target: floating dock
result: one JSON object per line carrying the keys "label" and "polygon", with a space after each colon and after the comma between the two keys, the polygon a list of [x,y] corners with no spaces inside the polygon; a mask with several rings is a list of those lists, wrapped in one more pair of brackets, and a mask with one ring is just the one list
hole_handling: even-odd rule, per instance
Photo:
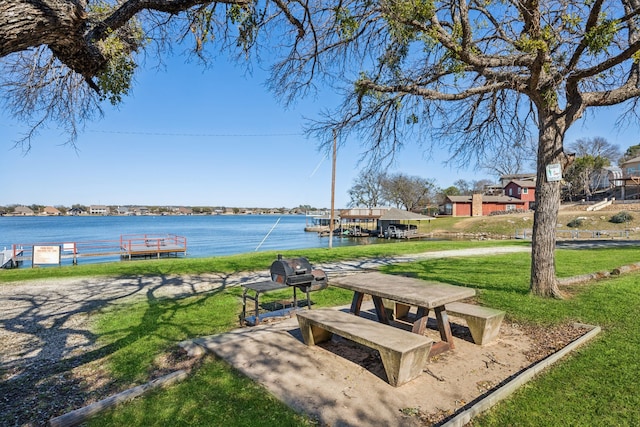
{"label": "floating dock", "polygon": [[177,256],[186,254],[187,247],[186,238],[174,235],[157,236],[149,235],[126,235],[121,237],[120,249],[122,258],[130,259],[144,257],[151,257],[160,258],[164,256]]}

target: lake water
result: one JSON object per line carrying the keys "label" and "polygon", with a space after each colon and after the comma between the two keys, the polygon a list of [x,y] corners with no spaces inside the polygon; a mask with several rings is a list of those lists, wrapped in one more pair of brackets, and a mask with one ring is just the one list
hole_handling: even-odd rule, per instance
{"label": "lake water", "polygon": [[[258,251],[328,247],[329,243],[328,237],[319,237],[317,233],[304,231],[307,220],[303,215],[214,215],[212,216],[72,216],[50,217],[0,217],[0,248],[11,248],[11,244],[21,244],[27,247],[35,243],[43,244],[48,243],[81,242],[104,240],[119,240],[121,235],[132,234],[177,235],[187,238],[187,257],[202,257],[228,255]],[[380,239],[359,238],[355,239],[334,237],[333,247],[373,243]],[[81,259],[81,263],[99,261],[96,259]]]}

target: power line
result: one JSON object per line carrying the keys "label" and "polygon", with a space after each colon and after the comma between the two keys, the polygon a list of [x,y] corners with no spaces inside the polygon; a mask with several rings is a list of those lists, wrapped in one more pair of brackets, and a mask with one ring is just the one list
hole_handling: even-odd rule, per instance
{"label": "power line", "polygon": [[117,134],[135,135],[158,136],[169,136],[192,137],[261,137],[284,136],[299,136],[304,135],[300,132],[290,133],[266,133],[244,134],[240,134],[230,133],[226,134],[206,133],[183,133],[161,132],[125,131],[90,130],[88,132],[98,133]]}

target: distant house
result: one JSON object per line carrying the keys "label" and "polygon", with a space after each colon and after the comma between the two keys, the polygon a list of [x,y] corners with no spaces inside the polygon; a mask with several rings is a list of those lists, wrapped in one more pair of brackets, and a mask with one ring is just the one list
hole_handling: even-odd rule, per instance
{"label": "distant house", "polygon": [[623,199],[635,199],[640,198],[640,157],[636,157],[623,162],[620,166],[622,170],[623,179],[622,196]]}
{"label": "distant house", "polygon": [[45,206],[43,213],[48,216],[58,216],[62,215],[61,211],[56,208],[51,206],[47,206],[46,208]]}
{"label": "distant house", "polygon": [[620,166],[623,172],[624,177],[640,177],[640,157],[636,157],[625,161]]}
{"label": "distant house", "polygon": [[34,215],[34,211],[30,208],[26,206],[16,206],[14,210],[14,215],[21,216],[32,216]]}
{"label": "distant house", "polygon": [[180,215],[192,215],[193,213],[193,212],[192,208],[186,207],[178,207],[177,209],[177,213]]}
{"label": "distant house", "polygon": [[116,210],[118,216],[119,215],[130,215],[131,213],[128,207],[124,206],[118,206]]}
{"label": "distant house", "polygon": [[72,207],[68,212],[69,215],[76,216],[83,215],[87,212],[85,210],[79,207]]}
{"label": "distant house", "polygon": [[442,214],[454,216],[485,216],[497,211],[502,211],[506,212],[511,211],[528,209],[529,201],[527,201],[514,197],[500,195],[496,196],[477,194],[472,195],[454,196],[447,196],[444,203],[440,208]]}
{"label": "distant house", "polygon": [[531,204],[535,203],[535,189],[536,185],[535,181],[527,180],[513,180],[508,183],[504,188],[504,195],[508,197],[514,197],[521,200],[525,202],[524,209],[529,209],[532,207]]}
{"label": "distant house", "polygon": [[512,181],[529,181],[536,182],[536,173],[521,173],[517,174],[512,174],[502,175],[500,178],[500,188],[504,188]]}
{"label": "distant house", "polygon": [[133,215],[149,215],[150,211],[148,207],[141,206],[139,207],[134,207],[130,209],[130,214]]}
{"label": "distant house", "polygon": [[89,208],[89,214],[92,215],[109,215],[110,211],[108,207],[103,205],[91,205]]}

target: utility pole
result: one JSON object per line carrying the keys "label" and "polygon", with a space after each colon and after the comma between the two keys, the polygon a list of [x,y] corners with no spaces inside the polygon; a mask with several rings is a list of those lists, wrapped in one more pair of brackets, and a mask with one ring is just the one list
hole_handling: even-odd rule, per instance
{"label": "utility pole", "polygon": [[334,219],[335,189],[336,162],[337,151],[336,132],[334,129],[333,134],[333,148],[332,171],[331,194],[330,226],[329,235],[329,249],[333,248],[332,247],[333,237]]}

